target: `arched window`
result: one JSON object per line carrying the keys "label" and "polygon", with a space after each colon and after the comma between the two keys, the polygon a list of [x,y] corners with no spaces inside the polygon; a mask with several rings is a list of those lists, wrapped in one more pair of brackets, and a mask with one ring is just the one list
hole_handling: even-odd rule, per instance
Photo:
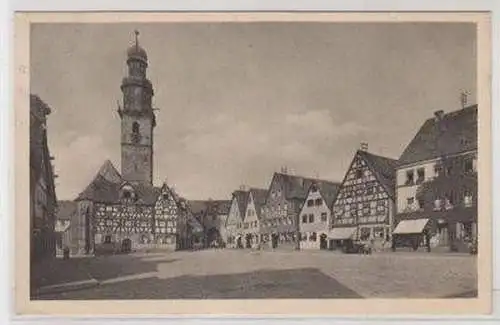
{"label": "arched window", "polygon": [[138,122],[136,120],[134,123],[133,121],[132,128],[132,132],[137,134],[139,133],[139,129],[140,127]]}

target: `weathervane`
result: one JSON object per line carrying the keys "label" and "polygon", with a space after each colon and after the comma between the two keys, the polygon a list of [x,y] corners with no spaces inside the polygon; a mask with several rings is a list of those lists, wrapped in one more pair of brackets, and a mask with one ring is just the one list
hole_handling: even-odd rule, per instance
{"label": "weathervane", "polygon": [[470,94],[470,92],[465,90],[462,90],[460,94],[460,100],[462,108],[465,108],[467,106],[468,102],[468,98]]}
{"label": "weathervane", "polygon": [[134,31],[135,35],[135,40],[136,48],[140,47],[139,46],[139,42],[138,37],[140,33],[139,32],[136,28]]}

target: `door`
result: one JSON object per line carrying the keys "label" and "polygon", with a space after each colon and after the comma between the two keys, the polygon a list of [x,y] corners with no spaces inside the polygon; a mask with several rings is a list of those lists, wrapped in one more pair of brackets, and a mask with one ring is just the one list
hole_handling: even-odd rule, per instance
{"label": "door", "polygon": [[127,238],[122,241],[122,251],[123,253],[127,253],[131,252],[132,243],[130,239]]}

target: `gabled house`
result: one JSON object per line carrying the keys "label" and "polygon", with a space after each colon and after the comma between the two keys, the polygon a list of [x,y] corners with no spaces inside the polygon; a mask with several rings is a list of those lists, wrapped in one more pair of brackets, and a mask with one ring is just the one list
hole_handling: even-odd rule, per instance
{"label": "gabled house", "polygon": [[182,198],[178,196],[174,190],[165,183],[160,190],[160,194],[156,200],[154,209],[153,236],[145,237],[145,244],[152,242],[156,242],[158,246],[172,250],[188,248],[190,246],[187,226],[188,214],[186,201]]}
{"label": "gabled house", "polygon": [[266,202],[262,210],[261,227],[262,241],[270,243],[273,248],[285,244],[296,246],[299,221],[299,214],[303,204],[307,196],[309,189],[313,183],[322,180],[287,174],[283,173],[274,173],[272,180],[267,193]]}
{"label": "gabled house", "polygon": [[225,243],[228,248],[237,248],[238,239],[241,243],[243,236],[242,230],[243,226],[243,222],[245,215],[247,202],[249,194],[246,190],[238,190],[233,192],[228,217],[224,225],[223,229]]}
{"label": "gabled house", "polygon": [[390,245],[393,226],[393,219],[395,212],[395,190],[394,192],[397,160],[369,153],[364,148],[357,151],[347,171],[332,208],[332,216],[331,229],[328,235],[332,248],[340,247],[348,240],[373,241],[379,248]]}
{"label": "gabled house", "polygon": [[300,249],[327,249],[327,235],[330,227],[331,215],[331,207],[339,189],[341,183],[335,183],[323,181],[315,181],[310,187],[306,199],[303,204],[300,213],[299,225],[300,237]]}
{"label": "gabled house", "polygon": [[396,226],[393,233],[398,239],[395,245],[411,244],[415,250],[424,245],[428,250],[440,246],[454,250],[466,250],[468,241],[477,239],[477,156],[478,152],[477,127],[477,105],[472,105],[453,112],[436,111],[434,116],[426,120],[400,157],[397,169],[397,207]]}
{"label": "gabled house", "polygon": [[263,189],[254,188],[250,188],[247,197],[246,206],[244,210],[245,214],[243,220],[243,231],[244,245],[246,248],[250,248],[254,247],[260,243],[260,223],[262,211],[263,206],[264,206],[267,193],[267,190]]}

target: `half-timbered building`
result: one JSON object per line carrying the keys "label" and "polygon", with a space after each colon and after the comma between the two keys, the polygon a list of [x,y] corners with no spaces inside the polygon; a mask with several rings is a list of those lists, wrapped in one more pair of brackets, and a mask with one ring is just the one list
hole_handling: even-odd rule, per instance
{"label": "half-timbered building", "polygon": [[77,210],[71,224],[72,254],[90,254],[99,250],[128,251],[149,247],[173,249],[181,249],[190,246],[189,234],[195,227],[188,225],[194,221],[185,200],[177,195],[166,183],[159,187],[153,185],[153,159],[154,129],[156,125],[156,118],[152,104],[153,86],[147,77],[148,57],[146,51],[138,44],[137,32],[135,44],[128,48],[126,61],[128,68],[128,75],[122,80],[121,87],[123,95],[123,107],[118,104],[118,114],[121,120],[121,134],[119,141],[121,148],[121,172],[120,174],[110,161],[106,161],[92,181],[76,198]]}
{"label": "half-timbered building", "polygon": [[394,189],[396,160],[370,153],[364,148],[357,151],[348,169],[332,208],[332,228],[329,233],[328,237],[333,248],[338,247],[346,240],[374,241],[377,247],[390,246],[395,206],[395,193]]}

